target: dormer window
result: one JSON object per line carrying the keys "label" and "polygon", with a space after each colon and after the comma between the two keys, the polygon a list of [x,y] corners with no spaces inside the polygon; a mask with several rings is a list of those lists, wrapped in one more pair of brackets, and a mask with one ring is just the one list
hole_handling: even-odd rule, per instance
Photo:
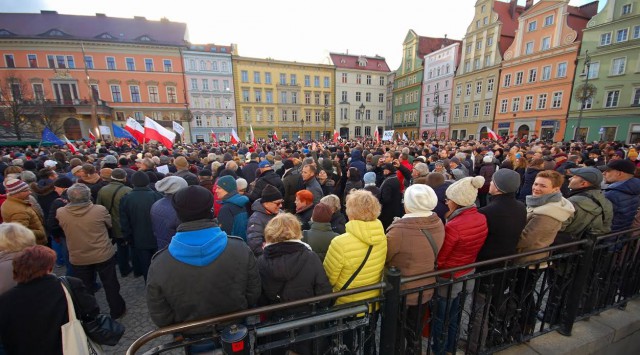
{"label": "dormer window", "polygon": [[106,32],[101,34],[97,36],[96,37],[96,38],[103,39],[114,39],[115,37],[110,34]]}
{"label": "dormer window", "polygon": [[138,37],[137,40],[142,41],[153,41],[149,36],[145,35]]}
{"label": "dormer window", "polygon": [[68,36],[67,34],[60,30],[56,29],[52,29],[41,35],[44,36],[50,36],[61,37]]}
{"label": "dormer window", "polygon": [[359,57],[358,60],[358,66],[362,67],[366,67],[367,66],[367,62],[366,58],[363,57]]}
{"label": "dormer window", "polygon": [[14,35],[13,33],[5,29],[0,29],[0,36],[10,36]]}

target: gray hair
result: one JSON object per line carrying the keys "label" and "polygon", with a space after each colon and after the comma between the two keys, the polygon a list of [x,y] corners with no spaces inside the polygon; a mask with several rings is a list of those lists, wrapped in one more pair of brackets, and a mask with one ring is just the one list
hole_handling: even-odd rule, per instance
{"label": "gray hair", "polygon": [[429,172],[429,168],[427,164],[420,162],[421,163],[417,163],[413,168],[418,171],[419,176],[426,176]]}
{"label": "gray hair", "polygon": [[466,160],[467,156],[467,154],[463,152],[459,152],[455,154],[455,158],[456,157],[461,161],[462,161]]}
{"label": "gray hair", "polygon": [[227,162],[225,166],[226,169],[231,170],[235,172],[238,168],[238,164],[235,161],[231,160]]}
{"label": "gray hair", "polygon": [[26,183],[29,184],[37,181],[37,179],[36,175],[32,172],[27,170],[22,172],[21,175],[20,179]]}
{"label": "gray hair", "polygon": [[85,203],[91,201],[91,192],[90,188],[86,185],[81,183],[76,183],[67,189],[67,195],[69,199],[70,203]]}

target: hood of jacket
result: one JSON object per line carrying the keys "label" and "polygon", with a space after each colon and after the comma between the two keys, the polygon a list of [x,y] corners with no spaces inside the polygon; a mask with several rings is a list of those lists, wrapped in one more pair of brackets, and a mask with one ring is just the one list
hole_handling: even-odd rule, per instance
{"label": "hood of jacket", "polygon": [[356,149],[354,151],[353,149],[351,156],[351,160],[352,162],[357,161],[361,161],[362,159],[362,154],[360,150]]}
{"label": "hood of jacket", "polygon": [[382,243],[386,243],[386,237],[382,223],[377,219],[373,221],[367,221],[355,220],[349,221],[346,225],[346,232],[352,235],[364,243],[368,245],[372,245],[374,246]]}
{"label": "hood of jacket", "polygon": [[268,245],[264,248],[263,257],[268,267],[264,269],[271,278],[278,281],[287,281],[293,279],[304,268],[308,258],[305,254],[310,248],[307,244],[297,240],[291,240]]}
{"label": "hood of jacket", "polygon": [[623,181],[616,182],[609,185],[605,190],[615,190],[631,195],[640,195],[640,179],[633,177],[633,178]]}
{"label": "hood of jacket", "polygon": [[202,229],[186,228],[190,224],[198,223],[202,224],[202,221],[194,221],[181,224],[179,230],[171,240],[168,250],[173,257],[179,261],[194,266],[203,266],[208,265],[217,259],[226,248],[228,240],[227,234],[218,227],[213,222],[203,222]]}
{"label": "hood of jacket", "polygon": [[244,207],[249,201],[249,199],[247,196],[236,193],[234,193],[234,194],[220,201],[221,204],[231,203],[240,207]]}
{"label": "hood of jacket", "polygon": [[256,212],[261,213],[267,215],[271,215],[264,207],[262,204],[261,198],[259,199],[258,199],[252,203],[251,208],[254,213]]}
{"label": "hood of jacket", "polygon": [[570,201],[563,197],[562,197],[560,201],[551,202],[535,207],[527,207],[528,214],[536,214],[548,216],[555,219],[560,222],[563,222],[574,215],[575,209],[573,205]]}
{"label": "hood of jacket", "polygon": [[333,231],[332,226],[330,222],[316,222],[310,221],[310,230],[321,231],[325,232],[329,231]]}
{"label": "hood of jacket", "polygon": [[75,217],[82,217],[84,216],[90,211],[93,204],[90,200],[89,202],[74,204],[69,204],[64,207],[69,213]]}
{"label": "hood of jacket", "polygon": [[442,220],[434,213],[427,217],[417,217],[401,218],[394,221],[387,229],[387,233],[393,229],[396,228],[425,229],[434,228],[433,226],[442,225]]}

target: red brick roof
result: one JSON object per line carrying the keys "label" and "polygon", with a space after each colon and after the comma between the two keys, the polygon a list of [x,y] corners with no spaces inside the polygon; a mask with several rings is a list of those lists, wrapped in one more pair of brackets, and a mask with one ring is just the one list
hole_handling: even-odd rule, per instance
{"label": "red brick roof", "polygon": [[373,57],[365,56],[363,57],[366,59],[367,65],[365,66],[358,66],[358,59],[364,56],[334,53],[330,53],[331,60],[336,67],[342,69],[349,69],[370,71],[391,72],[386,62],[385,58],[378,56]]}
{"label": "red brick roof", "polygon": [[231,45],[227,45],[205,44],[191,44],[188,49],[192,51],[206,52],[217,53],[224,53],[231,54],[233,50],[233,46]]}
{"label": "red brick roof", "polygon": [[456,41],[446,38],[437,38],[431,37],[419,36],[418,53],[417,53],[419,58],[424,58],[425,55],[433,52],[449,45]]}
{"label": "red brick roof", "polygon": [[513,0],[510,2],[494,1],[494,11],[498,14],[500,23],[502,21],[501,36],[499,46],[500,53],[502,56],[511,45],[514,39],[516,29],[518,28],[518,17],[525,11],[523,6],[516,5],[517,1]]}
{"label": "red brick roof", "polygon": [[[46,11],[42,13],[0,13],[0,28],[13,33],[12,37],[29,38],[74,39],[94,40],[124,43],[150,43],[168,45],[177,45],[181,46],[186,44],[187,28],[186,23],[172,22],[167,20],[151,21],[141,17],[132,18],[116,18],[103,15],[90,16],[68,15],[61,15],[54,11]],[[51,34],[52,29],[58,31],[56,35]]]}
{"label": "red brick roof", "polygon": [[569,14],[567,21],[568,26],[575,30],[577,34],[577,41],[582,41],[583,30],[585,29],[588,22],[591,18],[597,14],[598,5],[598,1],[593,1],[593,2],[583,5],[579,7],[573,6],[568,6],[567,10]]}

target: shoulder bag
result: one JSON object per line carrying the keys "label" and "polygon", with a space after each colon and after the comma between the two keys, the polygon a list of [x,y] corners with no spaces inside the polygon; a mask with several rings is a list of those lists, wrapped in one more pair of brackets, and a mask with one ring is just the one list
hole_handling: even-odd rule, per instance
{"label": "shoulder bag", "polygon": [[371,253],[373,247],[371,244],[368,249],[364,259],[360,265],[347,281],[342,287],[339,291],[343,291],[346,290],[356,277],[362,269],[366,263]]}
{"label": "shoulder bag", "polygon": [[63,354],[68,355],[100,355],[104,354],[102,348],[87,337],[81,321],[77,319],[74,304],[71,297],[70,290],[64,282],[60,282],[66,297],[69,322],[61,326],[62,340],[62,346]]}

